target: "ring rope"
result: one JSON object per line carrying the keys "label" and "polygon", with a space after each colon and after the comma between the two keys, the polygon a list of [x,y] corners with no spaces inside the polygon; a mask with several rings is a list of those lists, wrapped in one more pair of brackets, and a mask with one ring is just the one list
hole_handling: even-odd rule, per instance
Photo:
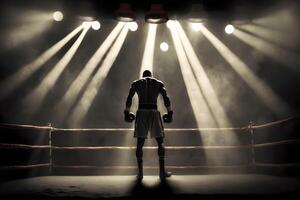
{"label": "ring rope", "polygon": [[[68,133],[77,132],[81,132],[98,131],[103,131],[112,132],[116,131],[125,132],[131,132],[135,130],[132,128],[100,128],[82,129],[67,129],[57,128],[53,128],[53,133],[61,132]],[[167,132],[180,131],[219,131],[225,131],[242,130],[246,130],[249,128],[245,127],[240,127],[242,128],[166,128],[163,130]]]}
{"label": "ring rope", "polygon": [[263,167],[300,167],[300,163],[256,163],[256,166]]}
{"label": "ring rope", "polygon": [[[88,128],[82,129],[71,129],[57,128],[50,126],[44,126],[24,125],[16,124],[0,123],[0,128],[23,129],[23,128],[28,129],[35,129],[50,130],[54,132],[52,133],[58,133],[62,131],[66,133],[70,132],[78,132],[99,131],[109,131],[107,132],[119,131],[123,132],[134,131],[134,129],[132,128],[94,128],[86,129]],[[295,120],[300,118],[300,116],[293,116],[295,117],[290,117],[280,120],[259,125],[254,125],[241,127],[223,128],[166,128],[165,130],[166,132],[177,131],[227,131],[242,130],[257,129],[264,128],[284,123],[290,121]]]}
{"label": "ring rope", "polygon": [[[107,166],[87,165],[62,165],[46,163],[42,163],[44,164],[24,165],[3,166],[0,166],[0,170],[15,169],[26,169],[30,168],[47,167],[59,168],[70,169],[101,169],[105,170],[116,169],[135,169],[138,167],[136,166]],[[206,165],[190,166],[166,166],[166,168],[173,169],[199,169],[203,168],[210,169],[215,169],[234,168],[251,167],[254,165],[249,164],[247,165],[226,165],[210,166]],[[300,163],[255,163],[256,168],[257,167],[273,167],[277,168],[282,167],[300,167]],[[157,166],[144,166],[145,169],[156,169],[159,167]]]}
{"label": "ring rope", "polygon": [[[45,130],[52,131],[52,133],[59,133],[59,131],[74,132],[81,131],[79,132],[96,131],[134,131],[130,128],[109,128],[87,129],[61,129],[49,126],[17,125],[19,124],[6,124],[0,123],[0,128],[8,128]],[[52,148],[57,150],[62,149],[74,150],[107,149],[135,149],[136,147],[105,146],[97,147],[62,147],[47,145],[39,145],[17,144],[12,144],[0,143],[0,148],[5,149],[19,148],[24,149],[48,149]],[[272,142],[259,144],[249,145],[223,146],[166,146],[166,149],[213,149],[236,148],[242,148],[261,147],[278,145],[287,144],[296,144],[300,143],[300,139],[292,139],[288,140],[284,140],[276,142]],[[165,131],[213,131],[236,130],[250,130],[264,128],[280,124],[300,118],[297,116],[259,125],[251,125],[246,127],[234,128],[185,128],[181,129],[177,128],[173,128],[165,129]],[[85,165],[65,166],[67,165],[58,165],[50,163],[41,163],[43,164],[26,165],[4,166],[0,166],[0,169],[23,169],[41,167],[45,167],[78,168],[98,168],[106,169],[117,168],[130,168],[131,166],[109,166],[105,167]],[[300,163],[285,163],[281,164],[275,163],[257,163],[256,161],[255,166],[264,167],[300,167]],[[167,167],[180,168],[184,169],[189,168],[216,168],[250,166],[248,165],[239,165],[231,166],[225,165],[227,166],[165,166]],[[158,148],[150,146],[143,148],[153,149]],[[132,168],[137,168],[133,165]],[[149,165],[148,168],[152,168]]]}
{"label": "ring rope", "polygon": [[41,164],[25,165],[21,165],[5,166],[0,166],[0,170],[11,169],[25,169],[30,168],[45,167],[49,167],[52,165],[49,163],[43,163]]}
{"label": "ring rope", "polygon": [[281,124],[286,122],[296,120],[300,118],[300,116],[292,116],[294,117],[290,117],[280,120],[276,121],[263,124],[259,125],[254,125],[253,124],[252,129],[259,129],[268,127]]}
{"label": "ring rope", "polygon": [[30,125],[14,124],[4,123],[0,123],[0,128],[4,128],[17,129],[29,129],[44,130],[49,130],[53,129],[53,127],[47,126],[40,126]]}
{"label": "ring rope", "polygon": [[[115,169],[137,169],[137,166],[105,166],[87,165],[58,165],[56,164],[52,166],[55,168],[60,168],[79,169],[108,169],[106,170]],[[248,167],[251,165],[228,165],[210,166],[206,165],[192,166],[168,166],[167,164],[166,168],[181,169],[190,169],[209,168],[216,168],[214,169],[221,168],[235,168],[244,167]],[[156,166],[145,166],[142,168],[147,169],[157,169],[160,167]]]}
{"label": "ring rope", "polygon": [[[134,146],[92,146],[94,147],[84,146],[73,147],[65,146],[60,146],[40,145],[36,145],[18,144],[14,144],[0,143],[0,149],[12,149],[16,148],[21,149],[47,149],[51,148],[55,150],[107,150],[111,149],[124,150],[132,150],[137,148]],[[274,142],[265,143],[250,145],[214,145],[208,146],[210,145],[203,146],[205,145],[189,146],[165,146],[166,149],[173,150],[197,149],[235,149],[256,147],[262,147],[279,145],[288,144],[300,144],[300,139],[288,139],[290,140],[285,140]],[[155,146],[145,146],[144,149],[157,149],[157,147]]]}
{"label": "ring rope", "polygon": [[288,139],[290,140],[285,140],[274,142],[264,143],[258,144],[254,144],[253,147],[260,147],[273,146],[277,145],[290,144],[298,144],[300,143],[300,139]]}
{"label": "ring rope", "polygon": [[[112,150],[110,149],[117,150],[133,150],[137,148],[134,146],[105,146],[87,147],[62,147],[54,146],[51,148],[59,150]],[[237,145],[235,146],[165,146],[165,149],[170,150],[180,150],[199,149],[228,149],[245,148],[249,148],[252,146],[246,145]],[[155,146],[146,146],[142,148],[145,149],[151,149],[149,150],[157,149],[157,147]]]}
{"label": "ring rope", "polygon": [[52,147],[49,145],[35,145],[19,144],[12,144],[4,143],[0,143],[0,148],[3,149],[11,149],[15,148],[20,149],[48,149]]}

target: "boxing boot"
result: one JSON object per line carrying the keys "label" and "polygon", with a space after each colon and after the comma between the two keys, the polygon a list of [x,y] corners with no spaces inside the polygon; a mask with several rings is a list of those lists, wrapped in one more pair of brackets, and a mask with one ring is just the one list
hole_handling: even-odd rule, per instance
{"label": "boxing boot", "polygon": [[165,160],[163,159],[159,159],[159,165],[160,173],[159,175],[161,180],[163,180],[169,177],[171,177],[172,173],[170,172],[166,172],[165,169]]}
{"label": "boxing boot", "polygon": [[138,164],[138,169],[137,180],[140,181],[143,179],[143,160],[141,159],[139,159],[137,160]]}

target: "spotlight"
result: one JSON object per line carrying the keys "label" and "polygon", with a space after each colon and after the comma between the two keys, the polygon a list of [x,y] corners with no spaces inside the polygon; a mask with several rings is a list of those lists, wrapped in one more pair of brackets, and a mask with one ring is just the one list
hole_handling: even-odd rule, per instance
{"label": "spotlight", "polygon": [[227,34],[232,34],[233,33],[235,29],[233,25],[229,24],[227,26],[226,24],[225,31]]}
{"label": "spotlight", "polygon": [[161,4],[151,4],[151,8],[150,9],[147,13],[145,17],[145,21],[148,23],[156,23],[154,24],[164,23],[168,21],[168,17],[166,12]]}
{"label": "spotlight", "polygon": [[120,7],[119,8],[115,13],[114,18],[119,21],[127,22],[131,22],[135,21],[136,17],[134,12],[132,11],[131,6],[127,3],[120,3]]}
{"label": "spotlight", "polygon": [[135,22],[130,22],[129,21],[128,26],[131,31],[136,31],[138,28],[138,24]]}
{"label": "spotlight", "polygon": [[191,28],[195,31],[197,32],[200,31],[201,27],[201,23],[191,23]]}
{"label": "spotlight", "polygon": [[168,51],[169,47],[169,46],[166,42],[162,42],[160,45],[160,47],[161,51],[165,52]]}
{"label": "spotlight", "polygon": [[168,20],[166,24],[167,28],[171,29],[172,24],[174,24],[174,20]]}
{"label": "spotlight", "polygon": [[98,21],[93,21],[91,24],[92,29],[95,30],[99,30],[101,26],[100,22]]}
{"label": "spotlight", "polygon": [[59,11],[55,11],[53,14],[53,19],[56,21],[62,21],[63,19],[63,13]]}

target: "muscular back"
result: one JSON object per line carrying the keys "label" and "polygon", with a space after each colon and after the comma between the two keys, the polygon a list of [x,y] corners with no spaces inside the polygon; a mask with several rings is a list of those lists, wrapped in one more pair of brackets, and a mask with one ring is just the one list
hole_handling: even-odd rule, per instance
{"label": "muscular back", "polygon": [[163,82],[157,81],[157,80],[153,78],[148,77],[136,81],[133,83],[133,87],[134,87],[139,99],[139,104],[157,104],[157,99],[163,84],[161,83]]}
{"label": "muscular back", "polygon": [[163,82],[151,77],[146,77],[144,78],[143,78],[133,82],[130,89],[128,97],[126,103],[126,107],[130,107],[132,102],[132,98],[136,91],[139,101],[139,104],[150,104],[157,105],[157,98],[160,93],[163,97],[166,108],[170,106],[170,101],[168,96],[167,95]]}

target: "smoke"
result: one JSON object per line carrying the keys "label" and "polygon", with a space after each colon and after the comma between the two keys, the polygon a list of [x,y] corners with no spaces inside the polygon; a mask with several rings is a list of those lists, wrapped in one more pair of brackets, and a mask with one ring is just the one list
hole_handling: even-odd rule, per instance
{"label": "smoke", "polygon": [[10,7],[6,9],[5,14],[9,16],[4,16],[5,18],[1,21],[7,20],[2,30],[1,45],[1,51],[6,51],[18,47],[27,42],[29,42],[41,36],[45,32],[51,28],[53,24],[52,13],[47,11],[27,9],[22,10],[18,8]]}
{"label": "smoke", "polygon": [[[236,74],[200,32],[196,33],[183,25],[185,30],[205,71],[220,102],[233,126],[242,126],[248,124],[250,120],[261,121],[268,121],[275,118],[274,114],[268,109],[242,80]],[[108,81],[104,82],[106,90],[100,90],[96,101],[91,108],[91,114],[87,115],[82,126],[126,126],[118,115],[122,115],[125,100],[130,83],[138,77],[147,35],[147,29],[141,20],[138,31],[130,33],[135,40],[126,40],[119,56],[116,61],[117,68],[109,74]],[[8,43],[3,42],[4,49],[13,48],[17,49],[1,56],[2,72],[0,77],[4,78],[15,71],[17,66],[22,66],[35,58],[49,46],[63,36],[72,24],[63,29],[61,25],[45,20],[41,26],[40,33],[33,28],[28,31],[19,31],[28,24],[34,24],[43,19],[49,13],[40,11],[24,10],[16,6],[9,9],[9,13],[20,13],[12,19],[8,19],[8,11],[1,15],[6,15],[7,21],[2,20],[1,24],[11,24],[5,30]],[[26,113],[16,114],[20,99],[40,81],[28,81],[8,99],[2,102],[1,115],[6,116],[4,121],[34,123],[45,123],[56,119],[57,113],[51,111],[51,107],[61,100],[68,86],[76,76],[97,46],[93,41],[106,36],[102,29],[108,26],[113,26],[115,21],[106,18],[99,32],[87,34],[86,38],[89,43],[79,49],[67,70],[62,76],[65,80],[60,78],[45,100],[45,107],[38,115],[35,121],[28,121]],[[300,93],[298,88],[292,88],[296,91],[290,94],[287,89],[294,85],[299,85],[298,76],[290,71],[288,67],[283,66],[271,58],[266,57],[263,53],[238,40],[234,35],[225,35],[221,21],[217,21],[209,26],[217,36],[245,62],[254,73],[268,85],[293,108],[299,108],[296,94]],[[174,127],[195,127],[196,123],[192,114],[192,110],[180,72],[178,63],[170,35],[162,32],[163,25],[157,25],[157,36],[154,49],[153,71],[155,75],[164,82],[172,101],[174,112],[174,123],[167,126]],[[255,19],[249,25],[236,25],[245,29],[251,25],[258,27],[247,31],[260,36],[267,41],[273,42],[290,51],[299,51],[300,31],[296,28],[299,23],[298,8],[290,3],[283,3],[275,9],[271,9],[266,13]],[[162,53],[158,47],[161,41],[167,41],[169,45],[169,51]],[[50,67],[50,63],[45,71],[36,75],[33,79],[40,80]],[[94,108],[105,110],[109,114],[102,114],[94,112]],[[26,42],[29,48],[21,49]],[[159,107],[164,113],[164,107],[160,105]],[[62,122],[58,122],[62,126],[67,126]],[[69,22],[62,22],[64,27]],[[219,27],[219,31],[214,27],[215,24]],[[16,38],[11,43],[9,38]],[[268,38],[268,32],[273,34]],[[14,26],[17,22],[21,26]],[[66,52],[68,45],[62,52]],[[107,108],[114,104],[114,108]],[[89,51],[89,46],[93,46]]]}

